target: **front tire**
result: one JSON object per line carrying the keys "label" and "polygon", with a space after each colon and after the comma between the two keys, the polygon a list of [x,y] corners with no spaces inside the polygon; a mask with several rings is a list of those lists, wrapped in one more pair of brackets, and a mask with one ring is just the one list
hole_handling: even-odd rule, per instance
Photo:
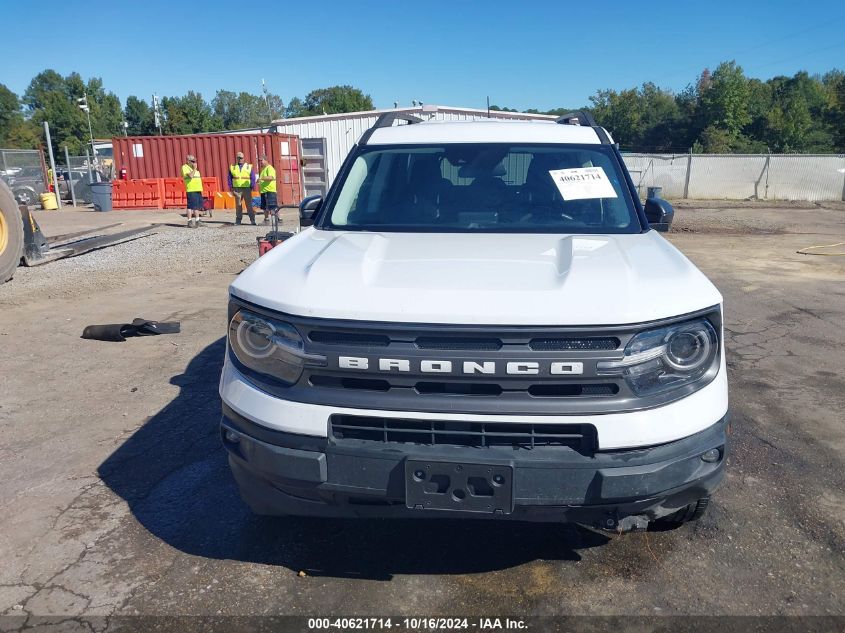
{"label": "front tire", "polygon": [[22,217],[15,199],[6,183],[0,181],[0,284],[4,283],[12,278],[14,272],[20,263],[24,246],[24,237]]}

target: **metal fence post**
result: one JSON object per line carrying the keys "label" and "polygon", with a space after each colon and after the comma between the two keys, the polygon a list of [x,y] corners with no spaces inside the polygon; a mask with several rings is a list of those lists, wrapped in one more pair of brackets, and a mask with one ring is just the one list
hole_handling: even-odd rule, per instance
{"label": "metal fence post", "polygon": [[48,121],[44,121],[44,129],[46,137],[47,145],[53,177],[54,188],[57,205],[57,209],[61,210],[62,207],[59,192],[58,180],[51,140]]}
{"label": "metal fence post", "polygon": [[65,145],[65,151],[67,170],[67,177],[68,187],[70,191],[73,206],[76,207],[77,205],[75,193],[73,185],[73,175],[71,170],[71,166],[68,149],[67,145]]}
{"label": "metal fence post", "polygon": [[768,199],[769,177],[769,170],[771,158],[771,153],[766,155],[766,160],[764,168],[766,176],[764,199]]}
{"label": "metal fence post", "polygon": [[88,174],[89,185],[93,182],[93,178],[91,166],[91,159],[86,145],[86,162]]}
{"label": "metal fence post", "polygon": [[688,200],[689,192],[689,186],[691,174],[692,158],[692,148],[689,148],[686,174],[685,181],[683,198]]}
{"label": "metal fence post", "polygon": [[842,169],[843,177],[843,182],[842,195],[841,197],[842,201],[845,201],[845,155],[843,155],[843,171]]}

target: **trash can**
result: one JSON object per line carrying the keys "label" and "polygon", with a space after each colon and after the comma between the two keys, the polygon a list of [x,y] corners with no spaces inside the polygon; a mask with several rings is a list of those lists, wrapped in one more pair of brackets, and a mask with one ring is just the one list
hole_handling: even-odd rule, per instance
{"label": "trash can", "polygon": [[100,211],[112,211],[112,182],[94,182],[89,185],[91,192],[92,200],[95,210]]}
{"label": "trash can", "polygon": [[44,210],[57,210],[58,208],[56,194],[51,192],[40,194],[40,201],[41,205]]}
{"label": "trash can", "polygon": [[657,186],[647,187],[647,198],[662,198],[662,187]]}

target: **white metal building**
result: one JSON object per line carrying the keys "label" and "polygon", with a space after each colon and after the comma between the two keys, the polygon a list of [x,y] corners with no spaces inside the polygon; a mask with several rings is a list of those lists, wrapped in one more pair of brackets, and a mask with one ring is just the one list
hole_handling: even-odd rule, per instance
{"label": "white metal building", "polygon": [[[379,115],[390,112],[409,113],[424,119],[443,121],[468,121],[488,118],[488,113],[484,110],[446,106],[424,105],[423,106],[304,117],[273,121],[274,131],[300,136],[303,157],[308,162],[303,168],[304,195],[325,194],[351,148],[366,130],[375,123]],[[555,120],[555,116],[491,110],[489,118],[512,120]]]}

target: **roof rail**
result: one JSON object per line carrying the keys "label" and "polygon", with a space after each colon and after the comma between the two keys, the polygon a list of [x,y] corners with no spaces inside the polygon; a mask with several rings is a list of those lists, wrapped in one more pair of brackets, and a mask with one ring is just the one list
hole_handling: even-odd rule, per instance
{"label": "roof rail", "polygon": [[597,125],[592,115],[588,112],[581,110],[567,113],[556,119],[556,123],[561,124],[579,125],[584,126],[596,127]]}
{"label": "roof rail", "polygon": [[388,112],[380,115],[374,125],[366,131],[364,133],[358,142],[359,147],[366,144],[376,129],[387,127],[391,127],[395,121],[402,120],[410,124],[422,123],[424,120],[416,116],[400,112]]}
{"label": "roof rail", "polygon": [[567,113],[559,117],[556,121],[557,124],[561,124],[585,126],[591,127],[595,132],[602,144],[610,144],[610,139],[606,131],[600,126],[598,126],[593,116],[587,111],[580,110]]}

